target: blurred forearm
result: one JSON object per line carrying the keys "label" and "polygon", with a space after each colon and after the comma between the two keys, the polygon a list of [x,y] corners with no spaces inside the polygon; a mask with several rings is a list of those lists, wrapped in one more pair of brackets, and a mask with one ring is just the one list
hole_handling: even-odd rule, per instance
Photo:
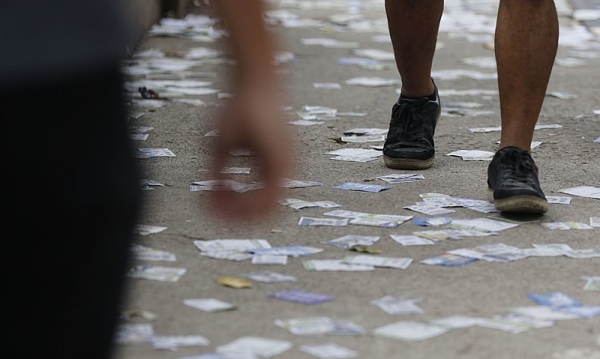
{"label": "blurred forearm", "polygon": [[263,15],[266,3],[262,0],[216,0],[214,3],[219,14],[226,23],[226,27],[230,34],[229,42],[234,56],[238,63],[236,77],[232,79],[240,85],[254,84],[273,85],[275,81],[273,59],[275,38],[267,30]]}

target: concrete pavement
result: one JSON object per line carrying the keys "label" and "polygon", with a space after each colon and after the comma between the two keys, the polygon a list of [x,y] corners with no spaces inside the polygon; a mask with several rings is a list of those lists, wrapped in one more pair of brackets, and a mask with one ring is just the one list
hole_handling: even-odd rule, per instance
{"label": "concrete pavement", "polygon": [[[331,209],[311,208],[296,210],[278,205],[274,214],[258,223],[232,224],[215,221],[206,205],[206,192],[190,192],[191,182],[207,180],[212,138],[203,136],[213,128],[210,121],[220,102],[216,94],[186,97],[204,100],[205,107],[165,100],[164,106],[152,110],[142,107],[132,107],[132,113],[146,113],[129,124],[153,127],[147,140],[135,142],[138,148],[169,148],[176,156],[141,159],[145,177],[166,184],[145,192],[147,204],[141,223],[167,227],[163,232],[138,237],[138,244],[175,253],[177,262],[138,262],[187,269],[179,281],[170,283],[131,278],[129,299],[123,308],[148,310],[159,317],[153,321],[135,317],[129,323],[151,323],[156,335],[202,335],[211,341],[208,347],[180,348],[176,351],[155,350],[150,343],[120,345],[118,359],[172,359],[206,353],[245,335],[288,341],[295,345],[275,358],[305,359],[313,357],[298,350],[299,345],[333,342],[358,352],[358,358],[380,359],[393,358],[600,358],[600,317],[558,321],[554,326],[515,334],[477,326],[455,330],[424,341],[406,342],[372,335],[373,329],[403,320],[422,322],[453,315],[490,318],[514,307],[534,305],[527,293],[562,292],[586,304],[600,305],[600,292],[585,291],[582,276],[600,276],[600,258],[534,257],[507,263],[479,261],[456,268],[423,265],[419,261],[456,249],[500,242],[525,249],[536,243],[565,243],[576,249],[599,248],[600,228],[588,230],[550,231],[533,222],[502,231],[496,236],[446,240],[427,246],[403,246],[390,239],[389,234],[407,234],[426,229],[408,221],[393,229],[351,225],[344,227],[298,227],[300,216],[319,217]],[[303,45],[302,38],[331,38],[346,42],[358,42],[361,49],[391,50],[391,43],[374,41],[373,36],[382,35],[383,1],[347,1],[311,2],[282,1],[273,3],[277,9],[324,22],[322,27],[296,28],[273,25],[281,39],[281,50],[293,53],[296,60],[281,64],[290,110],[286,115],[286,121],[297,121],[304,106],[326,106],[342,112],[365,112],[366,117],[341,117],[310,126],[289,126],[297,159],[293,179],[323,182],[322,186],[288,190],[287,197],[315,201],[331,200],[342,205],[340,209],[372,213],[422,216],[403,208],[420,200],[419,193],[437,192],[453,196],[486,200],[486,161],[466,161],[445,154],[461,149],[496,150],[500,132],[472,133],[469,128],[500,126],[498,96],[442,96],[442,105],[477,102],[492,113],[466,117],[458,110],[443,116],[436,131],[437,158],[432,169],[417,172],[426,178],[418,182],[391,185],[392,189],[375,194],[339,190],[331,188],[347,181],[386,184],[375,177],[393,173],[416,173],[386,169],[381,158],[364,163],[331,160],[327,152],[342,148],[367,147],[371,144],[341,144],[333,140],[351,128],[386,128],[399,85],[372,87],[344,85],[347,79],[363,76],[399,79],[393,65],[377,71],[337,63],[338,58],[354,56],[351,49]],[[537,130],[533,139],[543,143],[532,151],[546,195],[565,196],[558,190],[578,186],[600,186],[600,144],[593,141],[600,136],[600,116],[592,111],[600,109],[600,58],[576,58],[585,64],[573,67],[555,65],[548,91],[574,93],[574,100],[547,96],[538,124],[560,124],[562,128]],[[192,241],[220,239],[266,239],[272,246],[301,245],[325,249],[310,259],[340,259],[352,252],[321,243],[348,234],[378,236],[382,238],[371,247],[384,251],[380,256],[414,258],[408,269],[377,268],[368,272],[308,272],[302,265],[303,258],[290,258],[286,266],[270,266],[201,257]],[[469,42],[465,37],[472,23],[493,24],[495,2],[453,1],[448,1],[433,70],[463,69],[489,74],[495,71],[465,64],[463,58],[494,56],[486,42]],[[365,328],[365,335],[300,338],[273,324],[278,319],[321,316],[349,320]],[[569,221],[589,223],[590,216],[600,216],[600,200],[572,195],[570,205],[552,204],[542,222]],[[266,284],[253,281],[250,289],[232,289],[214,282],[222,276],[240,277],[247,272],[271,270],[298,278],[295,282]],[[178,37],[146,37],[139,50],[158,49],[173,57],[198,46],[221,50],[222,40],[205,44]],[[390,315],[368,302],[390,294],[420,297],[423,314]],[[310,306],[268,298],[271,293],[289,288],[336,296],[333,302]],[[578,50],[569,34],[576,34],[577,24],[569,15],[573,8],[566,2],[556,2],[561,11],[561,43],[557,58],[564,59]],[[214,82],[210,87],[226,93],[229,64],[207,61],[192,70],[206,74],[201,80]],[[441,91],[474,89],[497,90],[496,80],[444,79],[440,76],[436,81]],[[215,298],[234,304],[237,310],[209,314],[183,305],[184,298]],[[329,16],[348,12],[347,4],[365,5],[351,10],[372,21],[361,24],[332,26]],[[449,217],[457,219],[496,216],[458,207]],[[312,83],[340,83],[342,89],[315,89]],[[248,158],[235,158],[232,165],[250,165]],[[599,40],[588,32],[590,46],[600,46]],[[244,181],[243,174],[232,177]],[[599,53],[597,47],[586,53]]]}

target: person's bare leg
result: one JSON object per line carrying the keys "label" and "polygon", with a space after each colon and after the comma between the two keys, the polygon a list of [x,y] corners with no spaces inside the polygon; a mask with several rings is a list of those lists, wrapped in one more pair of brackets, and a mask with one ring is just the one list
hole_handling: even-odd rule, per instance
{"label": "person's bare leg", "polygon": [[387,19],[397,67],[401,77],[402,83],[401,91],[403,96],[415,98],[431,95],[435,90],[431,80],[431,71],[440,21],[444,5],[444,0],[433,0],[429,1],[417,0],[386,0],[385,4]]}
{"label": "person's bare leg", "polygon": [[558,18],[553,0],[500,0],[495,37],[495,53],[498,71],[498,79],[501,113],[502,128],[500,149],[510,146],[514,146],[529,152],[535,126],[541,110],[556,54],[558,43]]}
{"label": "person's bare leg", "polygon": [[431,77],[431,72],[438,31],[444,4],[443,0],[386,0],[385,3],[389,29],[397,67],[402,82],[400,99],[393,105],[390,124],[383,150],[383,159],[386,166],[395,169],[426,169],[433,166],[435,156],[434,133],[441,111],[440,103],[437,89]]}
{"label": "person's bare leg", "polygon": [[488,167],[489,198],[497,209],[504,212],[524,212],[540,214],[545,213],[549,207],[547,200],[539,184],[538,170],[530,154],[530,147],[536,123],[541,110],[556,54],[558,42],[558,19],[553,0],[500,0],[495,40],[495,51],[498,68],[498,80],[500,99],[502,130],[500,147]]}

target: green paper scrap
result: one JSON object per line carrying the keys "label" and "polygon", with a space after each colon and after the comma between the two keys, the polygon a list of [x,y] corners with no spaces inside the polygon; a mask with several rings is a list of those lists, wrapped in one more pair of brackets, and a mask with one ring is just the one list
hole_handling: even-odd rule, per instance
{"label": "green paper scrap", "polygon": [[349,250],[361,253],[366,253],[377,254],[382,253],[382,251],[378,249],[370,248],[366,246],[358,245],[357,245],[350,247]]}

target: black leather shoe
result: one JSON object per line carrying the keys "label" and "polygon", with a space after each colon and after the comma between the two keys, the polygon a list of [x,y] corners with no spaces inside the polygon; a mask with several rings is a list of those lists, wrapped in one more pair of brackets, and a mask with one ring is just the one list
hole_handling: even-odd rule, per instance
{"label": "black leather shoe", "polygon": [[499,211],[510,212],[535,213],[539,214],[546,213],[549,207],[547,200],[540,186],[538,176],[538,169],[528,151],[520,149],[516,147],[506,147],[496,152],[494,157],[488,167],[488,198],[495,206]]}
{"label": "black leather shoe", "polygon": [[386,166],[395,169],[426,169],[432,167],[435,156],[434,142],[433,138],[436,126],[441,113],[441,105],[437,87],[434,82],[435,91],[433,100],[429,97],[410,99],[400,97],[398,101],[393,105],[389,129],[383,150],[383,158]]}

